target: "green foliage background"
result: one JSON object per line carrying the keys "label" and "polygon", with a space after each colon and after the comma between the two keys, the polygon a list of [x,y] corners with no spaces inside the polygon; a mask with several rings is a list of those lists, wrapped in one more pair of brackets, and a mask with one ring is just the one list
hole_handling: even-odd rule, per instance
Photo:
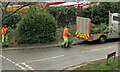
{"label": "green foliage background", "polygon": [[108,26],[106,25],[108,24],[102,23],[98,25],[97,23],[97,25],[92,23],[91,25],[90,32],[92,34],[103,33]]}
{"label": "green foliage background", "polygon": [[92,23],[97,24],[105,23],[108,24],[109,20],[109,11],[112,13],[120,13],[120,7],[119,6],[120,2],[100,2],[100,4],[99,5],[91,6],[87,8],[86,8],[80,12],[79,11],[78,16],[86,17],[91,19]]}
{"label": "green foliage background", "polygon": [[46,7],[45,9],[53,16],[54,16],[58,23],[58,27],[64,27],[70,24],[71,25],[76,24],[76,15],[77,17],[76,13],[77,9],[75,8],[63,8],[65,7],[58,8]]}
{"label": "green foliage background", "polygon": [[20,39],[20,43],[28,44],[29,43],[44,43],[48,42],[53,41],[55,40],[56,32],[57,23],[54,17],[52,16],[43,9],[41,8],[37,8],[37,7],[35,8],[31,7],[30,10],[26,13],[26,17],[25,15],[19,23],[18,26],[18,30]]}
{"label": "green foliage background", "polygon": [[2,23],[2,25],[6,25],[6,26],[11,28],[14,29],[16,28],[16,24],[21,20],[21,16],[18,14],[14,14],[4,20]]}
{"label": "green foliage background", "polygon": [[108,24],[109,20],[109,11],[112,13],[117,12],[115,13],[119,13],[120,11],[120,6],[119,8],[120,2],[100,2],[100,4],[98,5],[91,6],[82,10],[83,11],[78,10],[75,8],[66,8],[62,7],[58,8],[53,8],[49,7],[45,8],[52,16],[54,16],[58,23],[58,27],[64,27],[70,24],[73,25],[71,24],[76,24],[76,16],[86,17],[91,19],[92,23],[97,24],[101,25],[99,24],[104,23]]}

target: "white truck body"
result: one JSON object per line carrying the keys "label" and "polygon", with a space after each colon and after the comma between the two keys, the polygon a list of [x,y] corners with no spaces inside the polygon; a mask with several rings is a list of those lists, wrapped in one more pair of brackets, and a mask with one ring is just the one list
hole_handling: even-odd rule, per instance
{"label": "white truck body", "polygon": [[[105,33],[106,32],[103,32],[95,34],[91,34],[90,30],[91,26],[91,20],[89,18],[79,17],[76,18],[76,25],[77,23],[76,28],[76,36],[80,38],[81,39],[87,40],[90,41],[96,40],[100,40],[101,43],[103,43],[107,40],[105,39],[115,38],[119,38],[120,37],[119,33],[120,35],[120,18],[119,13],[110,13],[109,11],[109,25],[108,29],[110,29],[110,31]],[[107,29],[106,30],[107,32]]]}

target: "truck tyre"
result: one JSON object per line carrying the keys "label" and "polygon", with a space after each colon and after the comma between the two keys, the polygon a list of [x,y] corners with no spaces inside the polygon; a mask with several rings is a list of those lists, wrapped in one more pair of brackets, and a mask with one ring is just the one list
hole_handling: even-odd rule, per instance
{"label": "truck tyre", "polygon": [[101,44],[106,42],[106,38],[107,40],[106,36],[101,36],[99,39],[99,41]]}

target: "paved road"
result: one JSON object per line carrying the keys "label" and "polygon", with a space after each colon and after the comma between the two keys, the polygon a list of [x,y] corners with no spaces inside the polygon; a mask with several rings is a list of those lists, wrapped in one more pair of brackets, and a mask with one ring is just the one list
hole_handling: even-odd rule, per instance
{"label": "paved road", "polygon": [[74,64],[83,63],[88,61],[93,60],[100,58],[103,58],[107,56],[107,54],[112,52],[115,51],[118,53],[118,41],[116,40],[112,40],[114,41],[110,41],[104,44],[99,44],[95,42],[91,43],[90,42],[82,43],[81,44],[72,46],[72,48],[58,48],[60,47],[54,48],[39,50],[40,49],[25,50],[21,50],[7,51],[3,51],[1,56],[3,65],[1,66],[3,66],[3,70],[29,70],[27,69],[32,70],[53,70],[60,69],[66,66],[68,66]]}

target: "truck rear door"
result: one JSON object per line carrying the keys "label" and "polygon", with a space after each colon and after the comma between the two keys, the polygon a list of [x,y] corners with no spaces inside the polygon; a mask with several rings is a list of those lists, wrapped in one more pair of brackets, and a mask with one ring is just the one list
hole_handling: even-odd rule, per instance
{"label": "truck rear door", "polygon": [[76,25],[77,23],[76,30],[76,36],[81,38],[88,39],[89,39],[90,30],[90,26],[91,20],[88,18],[81,17],[77,17],[76,20]]}

